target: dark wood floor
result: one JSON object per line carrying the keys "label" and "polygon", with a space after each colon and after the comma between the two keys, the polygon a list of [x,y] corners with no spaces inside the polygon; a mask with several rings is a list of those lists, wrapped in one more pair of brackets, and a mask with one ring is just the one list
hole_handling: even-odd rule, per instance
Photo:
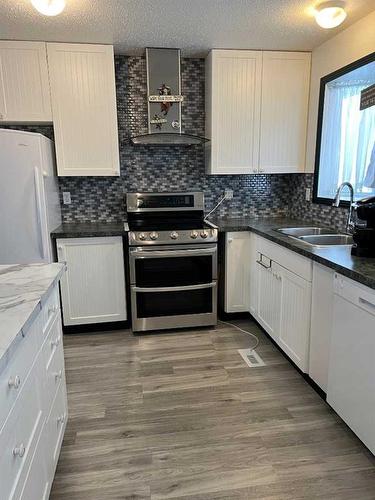
{"label": "dark wood floor", "polygon": [[261,342],[258,351],[268,366],[255,368],[247,368],[236,349],[250,347],[252,340],[234,328],[221,324],[217,328],[135,337],[128,331],[64,336],[70,416],[50,500],[178,499],[193,500],[209,499],[298,500],[302,499],[359,500],[375,500],[375,463],[372,456],[339,418],[260,331],[253,322],[241,322],[260,336]]}

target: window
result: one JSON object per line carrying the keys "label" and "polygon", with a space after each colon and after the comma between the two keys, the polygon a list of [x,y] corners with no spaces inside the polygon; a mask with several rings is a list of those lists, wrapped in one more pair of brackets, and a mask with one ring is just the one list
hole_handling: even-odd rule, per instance
{"label": "window", "polygon": [[[338,187],[342,182],[347,181],[353,184],[355,199],[360,199],[375,195],[375,100],[374,96],[375,86],[375,56],[371,55],[322,79],[320,97],[314,187],[314,202],[331,204]],[[371,97],[365,105],[362,98],[365,90],[367,95],[372,95],[372,106]],[[346,189],[342,194],[342,199],[350,200]]]}

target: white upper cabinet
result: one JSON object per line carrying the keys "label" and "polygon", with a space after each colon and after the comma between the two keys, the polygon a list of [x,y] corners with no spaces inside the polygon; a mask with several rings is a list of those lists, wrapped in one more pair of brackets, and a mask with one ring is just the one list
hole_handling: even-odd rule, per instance
{"label": "white upper cabinet", "polygon": [[206,135],[211,140],[207,144],[206,148],[208,172],[212,174],[243,174],[256,171],[258,167],[259,147],[261,87],[262,55],[261,51],[233,50],[212,50],[206,61]]}
{"label": "white upper cabinet", "polygon": [[210,141],[206,145],[206,163],[208,173],[213,174],[287,173],[304,171],[310,68],[310,53],[250,51],[246,50],[212,50],[206,61],[206,134]]}
{"label": "white upper cabinet", "polygon": [[52,121],[46,51],[46,45],[42,42],[8,41],[0,41],[0,122],[48,122]]}
{"label": "white upper cabinet", "polygon": [[305,165],[305,157],[310,73],[310,53],[297,52],[263,52],[262,90],[259,171],[269,173],[280,173],[303,172]]}
{"label": "white upper cabinet", "polygon": [[118,176],[120,172],[115,85],[114,62],[113,47],[108,45],[48,43],[47,48],[57,161],[58,175],[63,176]]}

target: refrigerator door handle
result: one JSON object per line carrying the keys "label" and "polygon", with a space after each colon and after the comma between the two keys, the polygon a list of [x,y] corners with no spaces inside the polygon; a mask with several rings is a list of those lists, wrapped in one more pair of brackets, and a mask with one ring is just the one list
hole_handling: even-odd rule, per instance
{"label": "refrigerator door handle", "polygon": [[40,244],[41,255],[42,259],[45,259],[47,254],[46,252],[44,240],[43,235],[42,220],[43,222],[42,201],[41,186],[41,182],[40,175],[38,167],[34,167],[34,178],[36,198],[37,213],[38,225],[40,240],[39,238]]}

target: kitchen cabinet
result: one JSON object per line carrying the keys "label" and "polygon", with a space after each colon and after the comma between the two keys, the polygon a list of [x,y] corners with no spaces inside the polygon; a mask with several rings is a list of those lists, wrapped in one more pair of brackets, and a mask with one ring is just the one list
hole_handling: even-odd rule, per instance
{"label": "kitchen cabinet", "polygon": [[259,149],[262,55],[262,51],[240,50],[214,50],[209,53],[206,63],[206,136],[211,140],[206,145],[206,157],[209,174],[244,174],[254,172],[258,170]]}
{"label": "kitchen cabinet", "polygon": [[334,271],[326,267],[314,262],[313,267],[312,292],[311,319],[310,344],[309,355],[309,375],[316,384],[325,392],[327,392],[328,372],[331,338],[333,323],[333,314],[334,292],[333,288],[334,280]]}
{"label": "kitchen cabinet", "polygon": [[[48,296],[43,298],[41,309],[31,324],[23,328],[23,335],[15,347],[4,370],[0,374],[0,472],[1,498],[9,500],[48,499],[59,455],[68,415],[62,335],[62,329],[58,285],[54,284]],[[53,413],[53,408],[58,408],[59,412]],[[49,432],[52,425],[54,432]],[[50,460],[53,453],[54,460]]]}
{"label": "kitchen cabinet", "polygon": [[271,52],[263,52],[261,115],[260,136],[259,171],[266,173],[290,173],[304,172],[307,128],[310,69],[310,54],[301,52]]}
{"label": "kitchen cabinet", "polygon": [[280,266],[276,272],[277,278],[281,283],[280,312],[280,318],[279,335],[277,341],[280,346],[283,350],[290,358],[303,372],[307,373],[308,369],[309,342],[310,328],[311,294],[311,283],[294,273]]}
{"label": "kitchen cabinet", "polygon": [[0,122],[48,122],[52,121],[46,49],[46,44],[42,42],[14,41],[0,41]]}
{"label": "kitchen cabinet", "polygon": [[374,389],[375,373],[375,291],[353,281],[336,274],[334,280],[334,293],[333,326],[328,375],[327,401],[338,414],[374,454],[375,452],[375,428],[374,424],[375,404],[375,393]]}
{"label": "kitchen cabinet", "polygon": [[116,101],[113,47],[108,45],[74,44],[60,43],[47,43],[47,48],[57,163],[58,176],[120,176]]}
{"label": "kitchen cabinet", "polygon": [[310,333],[311,289],[312,272],[311,261],[257,235],[255,242],[256,251],[251,254],[250,277],[250,291],[249,310],[254,317],[272,338],[298,367],[304,372],[308,372],[308,364]]}
{"label": "kitchen cabinet", "polygon": [[310,54],[299,52],[277,52],[215,49],[211,51],[206,60],[206,136],[211,140],[206,145],[206,165],[208,174],[292,173],[304,171],[310,71]]}
{"label": "kitchen cabinet", "polygon": [[62,302],[64,325],[72,325],[119,321],[127,320],[123,244],[122,237],[89,237],[87,238],[63,238],[56,241],[59,262],[67,262],[67,270],[61,281]]}
{"label": "kitchen cabinet", "polygon": [[251,233],[247,232],[229,232],[225,234],[226,241],[225,264],[225,312],[231,313],[248,311],[248,305],[250,261],[250,257]]}

